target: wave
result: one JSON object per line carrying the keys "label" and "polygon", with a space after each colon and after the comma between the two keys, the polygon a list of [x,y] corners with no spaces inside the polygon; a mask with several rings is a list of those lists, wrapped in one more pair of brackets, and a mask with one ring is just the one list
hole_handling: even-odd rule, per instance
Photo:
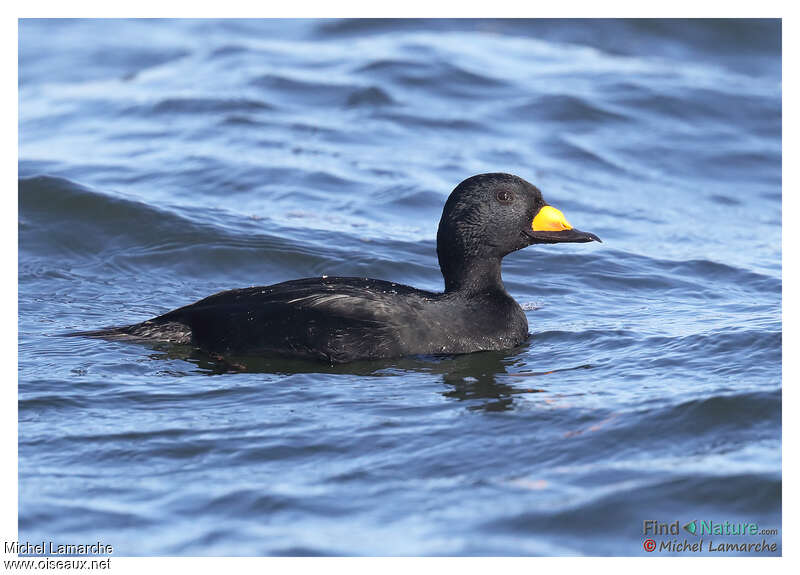
{"label": "wave", "polygon": [[[225,275],[232,281],[249,275],[247,282],[290,279],[293,274],[322,275],[349,262],[342,275],[363,275],[360,269],[369,269],[372,275],[390,277],[396,272],[398,256],[406,260],[402,267],[411,277],[438,275],[433,249],[428,242],[375,238],[370,241],[370,249],[354,260],[353,247],[363,251],[362,230],[355,228],[350,233],[315,227],[291,227],[272,218],[254,219],[211,208],[161,207],[113,194],[100,192],[63,178],[39,176],[19,180],[20,226],[20,250],[26,257],[20,261],[20,276],[33,273],[38,277],[53,271],[39,265],[39,261],[60,257],[75,265],[92,265],[108,275],[112,270],[174,276]],[[420,266],[414,261],[427,252],[429,264]]]}

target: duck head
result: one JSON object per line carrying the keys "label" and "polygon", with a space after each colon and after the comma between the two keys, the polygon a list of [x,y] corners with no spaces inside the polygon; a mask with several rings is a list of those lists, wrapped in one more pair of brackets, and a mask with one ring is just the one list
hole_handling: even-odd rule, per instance
{"label": "duck head", "polygon": [[473,176],[461,182],[451,193],[444,207],[437,234],[437,252],[447,291],[459,290],[466,286],[480,287],[484,280],[480,277],[496,275],[499,283],[499,264],[505,255],[533,244],[571,243],[601,241],[596,235],[573,228],[559,210],[547,204],[538,188],[519,177],[503,173],[491,173]]}

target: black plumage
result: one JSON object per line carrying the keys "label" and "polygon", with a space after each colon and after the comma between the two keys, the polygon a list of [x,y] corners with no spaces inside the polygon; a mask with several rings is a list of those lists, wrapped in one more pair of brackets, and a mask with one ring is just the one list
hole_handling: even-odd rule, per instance
{"label": "black plumage", "polygon": [[84,334],[114,339],[162,341],[193,345],[212,353],[246,355],[275,355],[322,360],[333,363],[421,354],[454,354],[513,348],[528,338],[528,324],[523,310],[506,291],[501,278],[501,260],[507,254],[535,243],[600,241],[595,235],[573,229],[535,229],[534,220],[546,204],[537,188],[519,177],[497,173],[472,176],[457,186],[445,204],[437,235],[437,252],[446,287],[443,293],[430,292],[382,280],[346,277],[326,277],[295,280],[267,286],[225,291],[141,323]]}

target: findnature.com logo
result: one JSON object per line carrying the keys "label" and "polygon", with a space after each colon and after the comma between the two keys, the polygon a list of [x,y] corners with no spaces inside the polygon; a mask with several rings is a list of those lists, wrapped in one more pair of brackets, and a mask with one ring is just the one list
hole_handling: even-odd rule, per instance
{"label": "findnature.com logo", "polygon": [[[769,536],[774,536],[778,534],[777,528],[766,529],[753,522],[739,522],[704,520],[695,519],[681,525],[681,521],[665,522],[650,520],[643,520],[643,534],[648,537],[643,542],[643,547],[646,552],[689,553],[713,552],[777,553],[777,541],[765,539]],[[720,541],[720,537],[760,537],[760,540],[743,542]],[[693,537],[680,539],[681,529]],[[655,541],[654,536],[666,537],[660,541]],[[717,538],[716,544],[712,536]]]}

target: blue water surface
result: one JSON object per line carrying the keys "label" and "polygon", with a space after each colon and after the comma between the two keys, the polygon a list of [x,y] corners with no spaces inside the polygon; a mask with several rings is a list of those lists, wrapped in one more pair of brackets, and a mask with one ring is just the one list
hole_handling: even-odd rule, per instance
{"label": "blue water surface", "polygon": [[[777,528],[777,551],[729,554],[781,554],[781,26],[779,21],[326,20],[78,21],[22,20],[19,27],[19,531],[21,540],[112,544],[117,555],[643,555],[643,520],[757,522],[760,528]],[[453,357],[419,357],[337,366],[266,358],[244,364],[180,348],[63,337],[66,332],[137,322],[221,290],[321,275],[369,276],[441,291],[434,239],[443,203],[453,187],[470,174],[512,172],[536,184],[576,227],[599,234],[604,244],[537,246],[507,256],[502,272],[507,289],[526,309],[532,338],[518,349]],[[714,542],[760,542],[763,536],[713,538]]]}

